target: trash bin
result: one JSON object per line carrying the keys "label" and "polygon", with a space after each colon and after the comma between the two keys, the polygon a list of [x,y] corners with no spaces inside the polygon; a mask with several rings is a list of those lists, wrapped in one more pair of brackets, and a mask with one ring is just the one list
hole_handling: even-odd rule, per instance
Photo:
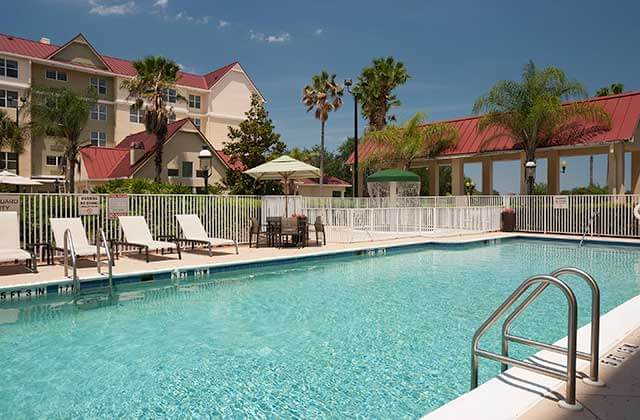
{"label": "trash bin", "polygon": [[515,232],[515,227],[516,219],[515,210],[509,208],[503,210],[501,214],[502,230],[504,232]]}

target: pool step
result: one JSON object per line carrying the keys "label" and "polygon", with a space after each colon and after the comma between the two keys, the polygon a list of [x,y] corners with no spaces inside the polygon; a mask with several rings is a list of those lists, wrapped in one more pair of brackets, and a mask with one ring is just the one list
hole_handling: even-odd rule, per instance
{"label": "pool step", "polygon": [[110,305],[113,301],[113,294],[112,289],[109,285],[105,287],[96,287],[85,289],[78,291],[74,300],[77,306],[82,309],[90,309]]}

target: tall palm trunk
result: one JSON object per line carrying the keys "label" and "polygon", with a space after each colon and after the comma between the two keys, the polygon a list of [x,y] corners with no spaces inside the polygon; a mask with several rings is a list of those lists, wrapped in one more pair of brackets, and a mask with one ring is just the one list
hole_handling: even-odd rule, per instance
{"label": "tall palm trunk", "polygon": [[164,136],[158,132],[156,135],[156,141],[155,164],[155,176],[154,180],[159,183],[162,182],[161,176],[162,170],[163,154]]}
{"label": "tall palm trunk", "polygon": [[325,148],[324,144],[325,132],[325,122],[323,119],[321,122],[321,133],[320,154],[320,180],[319,184],[323,186],[324,180],[324,157],[325,151],[324,153]]}

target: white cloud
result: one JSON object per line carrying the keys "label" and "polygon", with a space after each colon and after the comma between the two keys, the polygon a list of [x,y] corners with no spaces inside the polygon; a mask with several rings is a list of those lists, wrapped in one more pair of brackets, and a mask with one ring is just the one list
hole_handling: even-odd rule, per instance
{"label": "white cloud", "polygon": [[135,7],[135,1],[130,1],[122,3],[115,3],[111,1],[107,0],[90,0],[89,3],[91,7],[89,14],[95,14],[101,16],[120,15],[124,15],[133,14]]}
{"label": "white cloud", "polygon": [[319,28],[317,29],[312,33],[316,36],[319,36],[323,34],[324,31],[323,28]]}
{"label": "white cloud", "polygon": [[155,7],[166,8],[168,5],[169,0],[157,0],[154,4],[153,6]]}
{"label": "white cloud", "polygon": [[231,23],[227,21],[223,20],[219,20],[218,23],[218,28],[222,29],[227,27],[231,25]]}
{"label": "white cloud", "polygon": [[[193,22],[197,24],[206,24],[209,22],[210,18],[209,16],[204,16],[197,18],[194,17],[183,11],[179,12],[173,16],[173,20],[177,21],[182,21]],[[165,16],[165,20],[172,20],[171,17],[169,17]]]}
{"label": "white cloud", "polygon": [[250,39],[255,40],[259,42],[276,43],[285,43],[291,40],[291,35],[287,32],[283,32],[279,34],[267,35],[261,32],[256,32],[250,29],[249,34]]}

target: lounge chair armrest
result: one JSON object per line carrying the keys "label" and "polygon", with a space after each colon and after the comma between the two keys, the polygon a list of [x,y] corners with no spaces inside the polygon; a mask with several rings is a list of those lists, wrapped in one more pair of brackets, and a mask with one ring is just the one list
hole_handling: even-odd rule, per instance
{"label": "lounge chair armrest", "polygon": [[175,235],[158,235],[156,238],[156,240],[161,241],[170,241],[175,242],[179,240]]}

